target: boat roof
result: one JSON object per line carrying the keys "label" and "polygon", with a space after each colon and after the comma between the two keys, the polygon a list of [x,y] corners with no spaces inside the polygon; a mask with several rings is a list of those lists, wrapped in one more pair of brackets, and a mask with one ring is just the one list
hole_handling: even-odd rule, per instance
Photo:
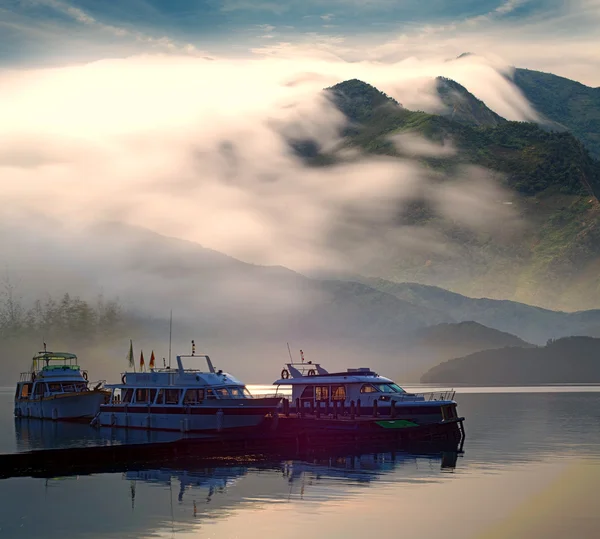
{"label": "boat roof", "polygon": [[38,352],[38,355],[34,356],[32,360],[37,360],[60,361],[72,359],[76,360],[78,358],[75,354],[63,352]]}
{"label": "boat roof", "polygon": [[330,373],[318,364],[320,363],[304,362],[302,363],[287,363],[285,368],[282,372],[282,376],[286,370],[288,373],[288,378],[281,378],[272,383],[275,385],[314,385],[326,383],[354,383],[358,384],[367,383],[395,383],[390,379],[382,376],[368,368],[349,368],[345,371]]}

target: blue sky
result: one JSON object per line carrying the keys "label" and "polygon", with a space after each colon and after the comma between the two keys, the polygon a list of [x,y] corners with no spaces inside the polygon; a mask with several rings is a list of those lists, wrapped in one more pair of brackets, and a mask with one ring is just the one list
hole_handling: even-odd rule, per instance
{"label": "blue sky", "polygon": [[[386,60],[392,43],[401,43],[393,52],[392,57],[446,53],[450,56],[468,50],[483,54],[498,54],[512,64],[547,70],[562,66],[562,75],[583,78],[592,85],[598,79],[592,72],[598,48],[596,35],[599,21],[599,0],[577,0],[567,3],[556,0],[328,0],[0,0],[0,66],[62,64],[151,52],[205,54],[209,56],[241,56],[280,50],[282,45],[313,45],[354,61],[361,60],[361,53],[368,52],[371,59]],[[372,51],[383,47],[387,52],[376,59]]]}

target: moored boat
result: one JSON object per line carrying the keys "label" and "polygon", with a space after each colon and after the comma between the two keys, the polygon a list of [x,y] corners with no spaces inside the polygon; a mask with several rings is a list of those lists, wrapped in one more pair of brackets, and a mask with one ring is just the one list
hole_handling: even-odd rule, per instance
{"label": "moored boat", "polygon": [[33,357],[31,370],[21,374],[20,380],[17,384],[14,401],[14,413],[16,417],[20,417],[59,420],[84,420],[93,418],[99,410],[101,404],[107,400],[110,394],[102,388],[103,382],[99,382],[91,389],[87,371],[81,369],[77,362],[77,356],[71,353],[57,352],[48,352],[44,344],[44,351]]}
{"label": "moored boat", "polygon": [[[123,372],[120,384],[110,384],[106,386],[111,392],[110,401],[102,406],[92,422],[94,426],[121,428],[192,432],[218,431],[225,429],[258,426],[268,414],[276,413],[281,397],[254,397],[242,382],[226,372],[215,369],[209,356],[204,354],[196,355],[193,347],[191,355],[176,356],[177,368],[150,368],[149,372]],[[205,360],[208,369],[190,368],[189,364],[199,360]]]}
{"label": "moored boat", "polygon": [[329,372],[317,363],[303,361],[299,363],[287,363],[281,373],[281,377],[273,383],[277,388],[291,386],[290,407],[292,411],[307,414],[351,414],[353,409],[355,415],[375,413],[379,416],[392,416],[396,419],[409,421],[415,425],[425,425],[458,419],[457,404],[454,400],[455,390],[420,393],[411,393],[406,391],[392,380],[382,376],[368,368],[350,368],[342,372]]}

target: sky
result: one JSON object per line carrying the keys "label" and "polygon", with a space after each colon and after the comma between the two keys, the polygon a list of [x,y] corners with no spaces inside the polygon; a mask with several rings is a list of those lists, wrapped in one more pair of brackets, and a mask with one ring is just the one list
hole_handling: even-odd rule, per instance
{"label": "sky", "polygon": [[[100,222],[120,222],[196,243],[251,263],[281,265],[300,271],[317,269],[354,270],[353,263],[394,249],[448,253],[449,246],[431,230],[396,226],[398,203],[420,192],[442,216],[487,234],[508,230],[519,218],[506,203],[511,198],[490,172],[472,167],[447,178],[444,188],[433,189],[437,179],[418,160],[359,157],[326,169],[310,169],[291,153],[286,137],[315,139],[324,150],[337,145],[345,120],[322,94],[323,88],[354,77],[372,84],[411,109],[435,112],[441,107],[432,84],[439,74],[458,81],[500,115],[511,120],[537,121],[540,117],[510,81],[511,65],[550,71],[593,85],[600,85],[598,26],[600,0],[555,1],[513,0],[444,2],[437,0],[289,0],[281,3],[270,0],[0,0],[0,230],[3,263],[14,273],[37,265],[24,260],[20,242],[43,237],[64,254],[58,239]],[[451,141],[442,147],[411,138],[396,142],[428,155],[453,152]],[[84,256],[82,249],[66,249],[73,256]],[[80,265],[62,256],[72,268]],[[464,51],[475,55],[456,59]]]}
{"label": "sky", "polygon": [[104,58],[163,52],[210,58],[234,57],[246,58],[264,55],[285,57],[333,56],[349,61],[371,60],[389,63],[410,57],[444,56],[452,57],[464,52],[496,55],[511,65],[554,72],[593,86],[600,86],[599,53],[597,30],[600,17],[600,3],[596,0],[463,0],[452,2],[437,0],[289,0],[282,2],[271,0],[121,0],[117,3],[94,0],[1,0],[0,5],[0,68],[66,64]]}

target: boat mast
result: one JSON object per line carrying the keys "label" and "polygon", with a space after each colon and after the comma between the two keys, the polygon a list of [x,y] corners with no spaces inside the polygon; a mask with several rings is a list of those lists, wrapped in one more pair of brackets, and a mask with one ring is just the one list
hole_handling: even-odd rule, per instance
{"label": "boat mast", "polygon": [[171,366],[171,355],[172,335],[172,310],[171,308],[170,315],[170,321],[169,340],[169,370]]}
{"label": "boat mast", "polygon": [[289,355],[290,359],[290,362],[293,363],[293,359],[292,357],[290,348],[289,343],[286,343],[287,345]]}

